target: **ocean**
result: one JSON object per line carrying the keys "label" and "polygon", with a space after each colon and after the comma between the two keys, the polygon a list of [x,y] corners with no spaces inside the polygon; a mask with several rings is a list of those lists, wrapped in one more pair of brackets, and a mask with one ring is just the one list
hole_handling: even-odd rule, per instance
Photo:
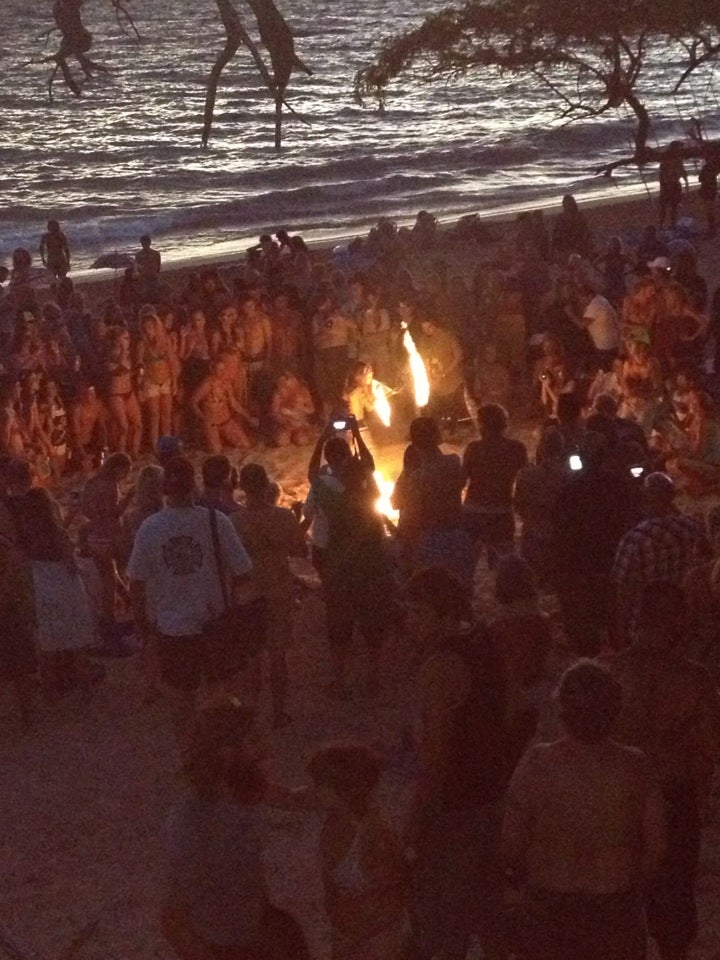
{"label": "ocean", "polygon": [[[296,33],[296,51],[315,73],[293,77],[287,97],[299,116],[285,116],[282,154],[273,150],[273,104],[254,70],[249,53],[242,48],[221,79],[212,140],[205,151],[200,144],[205,79],[224,38],[214,0],[125,0],[143,38],[139,45],[120,30],[108,0],[85,0],[84,20],[95,36],[91,57],[109,66],[111,73],[88,82],[78,100],[57,80],[54,105],[47,103],[48,64],[27,64],[57,47],[56,34],[46,44],[41,35],[51,26],[51,0],[5,0],[0,41],[2,138],[0,145],[0,260],[20,244],[35,250],[48,217],[62,220],[78,267],[86,266],[102,252],[135,250],[140,234],[149,232],[166,259],[249,245],[259,233],[282,226],[319,240],[364,231],[382,215],[407,223],[420,208],[446,217],[557,203],[562,194],[613,196],[646,188],[638,170],[622,170],[610,181],[592,176],[593,167],[628,153],[631,124],[615,116],[563,125],[548,94],[526,78],[476,74],[456,83],[420,84],[405,78],[391,89],[385,113],[355,104],[352,79],[387,34],[416,23],[443,4],[427,0],[280,0],[280,6]],[[709,70],[678,98],[666,97],[674,53],[665,51],[645,90],[658,119],[653,134],[661,141],[682,135],[688,119],[702,111],[709,133],[720,132],[720,109],[715,78]],[[236,0],[248,27],[253,26],[250,8]]]}

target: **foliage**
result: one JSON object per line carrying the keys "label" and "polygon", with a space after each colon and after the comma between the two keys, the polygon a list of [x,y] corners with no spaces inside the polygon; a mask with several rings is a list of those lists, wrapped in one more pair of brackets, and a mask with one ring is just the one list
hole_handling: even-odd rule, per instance
{"label": "foliage", "polygon": [[572,0],[469,0],[466,4],[445,9],[426,18],[419,26],[385,42],[373,62],[358,72],[355,79],[355,94],[361,104],[374,97],[383,106],[390,82],[404,74],[425,81],[462,76],[473,70],[493,68],[533,76],[556,97],[561,115],[568,119],[597,116],[625,105],[636,115],[635,160],[643,163],[647,157],[647,142],[651,119],[638,90],[640,80],[664,45],[675,44],[682,54],[675,82],[668,94],[676,93],[696,70],[720,56],[720,3],[716,0],[611,0],[587,4]]}

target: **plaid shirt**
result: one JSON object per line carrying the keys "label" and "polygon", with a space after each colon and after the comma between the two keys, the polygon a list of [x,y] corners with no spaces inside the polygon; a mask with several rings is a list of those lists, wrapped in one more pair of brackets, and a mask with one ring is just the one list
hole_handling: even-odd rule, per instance
{"label": "plaid shirt", "polygon": [[613,564],[612,577],[616,582],[625,585],[641,586],[662,581],[681,583],[685,573],[692,566],[711,558],[712,553],[701,523],[693,517],[677,514],[672,514],[642,521],[629,531],[620,541]]}

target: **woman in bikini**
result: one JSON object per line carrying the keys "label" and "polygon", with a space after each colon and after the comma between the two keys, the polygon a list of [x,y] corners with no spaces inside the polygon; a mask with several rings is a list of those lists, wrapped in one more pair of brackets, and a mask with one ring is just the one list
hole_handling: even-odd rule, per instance
{"label": "woman in bikini", "polygon": [[49,455],[52,472],[55,478],[61,478],[66,468],[68,452],[68,414],[59,392],[55,381],[47,378],[41,383],[39,408],[40,424],[42,429],[49,442]]}
{"label": "woman in bikini", "polygon": [[114,327],[109,339],[109,348],[105,363],[105,370],[108,387],[108,405],[111,421],[111,428],[116,433],[114,445],[119,452],[126,453],[136,459],[139,455],[142,432],[142,420],[137,395],[135,390],[129,333],[124,327]]}
{"label": "woman in bikini", "polygon": [[257,423],[237,401],[227,380],[225,362],[221,357],[211,361],[211,369],[209,375],[196,391],[192,399],[192,408],[199,420],[204,438],[204,446],[207,453],[220,454],[224,446],[234,447],[246,450],[252,446],[248,433],[239,420],[257,427]]}
{"label": "woman in bikini", "polygon": [[173,365],[172,349],[162,324],[153,307],[141,309],[140,319],[141,333],[137,346],[137,361],[142,383],[142,395],[147,436],[150,448],[155,451],[160,435],[170,434],[172,429],[173,397],[175,393],[175,371]]}

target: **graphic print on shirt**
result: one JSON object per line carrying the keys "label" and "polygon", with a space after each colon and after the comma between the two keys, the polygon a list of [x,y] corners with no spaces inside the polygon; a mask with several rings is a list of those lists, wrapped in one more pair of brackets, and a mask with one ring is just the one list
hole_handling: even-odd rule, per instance
{"label": "graphic print on shirt", "polygon": [[197,572],[203,567],[203,553],[202,546],[193,538],[189,536],[175,536],[163,543],[162,550],[163,559],[166,566],[174,576],[186,576]]}

